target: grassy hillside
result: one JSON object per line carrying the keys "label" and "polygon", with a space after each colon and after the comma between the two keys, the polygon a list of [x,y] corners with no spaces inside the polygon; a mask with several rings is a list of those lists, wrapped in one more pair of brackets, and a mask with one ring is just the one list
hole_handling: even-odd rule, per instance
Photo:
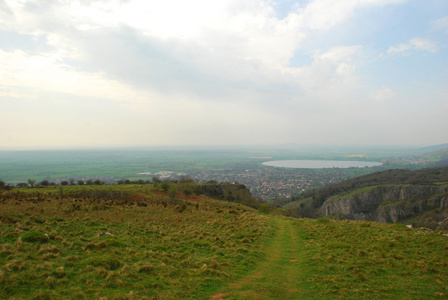
{"label": "grassy hillside", "polygon": [[166,194],[150,185],[122,185],[79,187],[0,190],[0,299],[236,299],[354,299],[367,298],[434,299],[448,295],[448,233],[406,228],[402,225],[354,221],[334,221],[326,219],[294,219],[263,214],[240,204],[204,197]]}
{"label": "grassy hillside", "polygon": [[2,192],[0,198],[0,299],[14,298],[69,299],[117,298],[140,297],[170,299],[203,298],[229,279],[237,277],[251,268],[262,255],[261,241],[267,230],[267,218],[242,205],[193,196],[186,198],[179,194],[174,198],[148,187],[128,186],[93,186],[88,188],[70,187],[66,191],[57,188],[39,189],[17,189]]}
{"label": "grassy hillside", "polygon": [[374,222],[352,221],[334,221],[326,219],[299,219],[294,222],[305,244],[303,260],[303,267],[308,276],[305,280],[308,293],[316,299],[320,298],[367,299],[434,299],[448,296],[448,236],[442,232],[432,232],[428,230],[416,229],[411,229],[399,224],[382,224]]}

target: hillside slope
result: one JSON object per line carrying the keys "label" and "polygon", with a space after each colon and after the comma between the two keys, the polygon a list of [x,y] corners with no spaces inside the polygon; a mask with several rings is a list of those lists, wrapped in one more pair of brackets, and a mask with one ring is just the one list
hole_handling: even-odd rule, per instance
{"label": "hillside slope", "polygon": [[400,225],[388,225],[373,222],[297,219],[261,214],[255,210],[237,203],[195,196],[174,195],[162,192],[153,186],[122,185],[118,186],[104,186],[0,190],[0,298],[5,299],[296,299],[329,299],[390,298],[429,299],[448,296],[448,233],[413,229]]}
{"label": "hillside slope", "polygon": [[439,208],[441,211],[448,207],[448,187],[444,186],[426,185],[385,185],[381,186],[373,186],[367,189],[356,190],[348,195],[339,195],[333,196],[326,200],[320,209],[321,216],[334,216],[338,215],[346,219],[376,221],[383,223],[399,222],[401,220],[413,217],[423,212]]}
{"label": "hillside slope", "polygon": [[0,190],[0,298],[5,299],[100,299],[202,299],[230,278],[235,278],[251,269],[262,256],[261,243],[268,229],[268,218],[259,214],[255,210],[240,204],[216,200],[202,196],[172,195],[148,185],[140,186],[123,185],[119,186],[78,186]]}
{"label": "hillside slope", "polygon": [[430,299],[436,299],[447,296],[448,237],[438,233],[408,228],[402,225],[390,225],[373,222],[355,221],[335,221],[324,218],[315,220],[311,219],[291,219],[276,217],[271,217],[273,233],[264,245],[266,258],[259,262],[253,271],[223,287],[209,299]]}
{"label": "hillside slope", "polygon": [[[431,228],[436,229],[439,223],[448,217],[448,167],[442,168],[429,168],[417,170],[398,169],[379,172],[347,180],[340,183],[310,190],[299,196],[293,198],[293,202],[289,203],[286,207],[291,210],[293,215],[297,216],[318,218],[324,216],[341,219],[366,220],[381,222],[408,222],[412,221]],[[426,219],[424,223],[421,218]]]}

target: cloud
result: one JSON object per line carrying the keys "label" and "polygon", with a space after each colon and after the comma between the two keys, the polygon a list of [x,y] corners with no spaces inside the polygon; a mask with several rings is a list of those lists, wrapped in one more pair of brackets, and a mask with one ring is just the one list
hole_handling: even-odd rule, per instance
{"label": "cloud", "polygon": [[313,61],[311,65],[298,68],[291,68],[286,71],[303,89],[307,98],[311,100],[314,99],[319,99],[322,101],[334,102],[337,98],[341,99],[357,85],[358,79],[356,75],[357,61],[356,57],[362,50],[362,46],[358,45],[352,46],[339,46],[333,47],[325,51],[317,51],[313,56]]}
{"label": "cloud", "polygon": [[[293,114],[296,108],[301,115],[311,111],[317,112],[322,101],[331,103],[338,100],[357,84],[355,55],[363,50],[361,46],[339,46],[315,51],[311,56],[313,64],[294,68],[289,67],[289,61],[306,38],[310,27],[298,18],[304,13],[300,11],[291,12],[285,19],[278,19],[270,6],[260,1],[222,1],[218,3],[219,10],[211,10],[212,19],[204,15],[204,11],[196,8],[202,2],[193,2],[191,7],[185,9],[182,18],[168,13],[174,2],[156,5],[138,1],[120,2],[80,2],[72,1],[69,11],[62,6],[54,5],[39,15],[25,18],[30,12],[30,8],[16,7],[14,25],[24,33],[44,35],[47,42],[52,48],[51,52],[32,54],[23,51],[3,53],[6,74],[17,74],[15,82],[3,81],[6,85],[17,87],[22,85],[36,89],[118,101],[128,107],[147,112],[152,120],[169,118],[172,125],[186,119],[186,115],[204,120],[198,112],[204,111],[204,106],[215,112],[223,111],[215,105],[226,103],[234,117],[236,110],[250,116],[253,124],[264,124],[271,114]],[[244,117],[239,115],[238,121],[224,126],[228,129],[241,123]],[[195,22],[189,23],[185,18],[191,10]],[[60,26],[48,26],[47,19],[59,22]],[[183,107],[182,113],[174,113],[172,107]],[[157,14],[163,15],[163,19],[147,17]],[[221,120],[219,124],[228,124],[215,114],[215,120]],[[276,118],[275,124],[280,124],[287,121]],[[184,23],[188,23],[189,29],[183,31]],[[170,117],[164,114],[170,110]],[[23,92],[15,88],[16,93]]]}
{"label": "cloud", "polygon": [[405,2],[407,0],[347,0],[343,1],[325,0],[313,0],[304,8],[299,10],[299,18],[303,27],[306,27],[310,29],[327,30],[345,21],[350,17],[354,15],[356,9],[371,6],[381,6]]}
{"label": "cloud", "polygon": [[4,0],[0,0],[0,14],[6,15],[10,15],[12,12],[7,4]]}
{"label": "cloud", "polygon": [[391,99],[397,96],[397,93],[392,90],[391,88],[384,86],[382,88],[372,93],[369,97],[370,98],[376,101],[381,102]]}
{"label": "cloud", "polygon": [[69,7],[65,7],[59,3],[51,5],[45,10],[38,6],[39,2],[10,2],[15,15],[2,25],[5,30],[17,30],[23,33],[39,36],[44,35],[48,43],[55,51],[43,54],[56,57],[74,66],[74,70],[81,68],[121,81],[138,89],[149,90],[157,90],[161,93],[174,94],[194,93],[201,97],[210,99],[233,95],[234,91],[252,89],[271,82],[281,87],[286,85],[278,79],[281,71],[280,66],[288,64],[295,51],[300,40],[304,38],[293,23],[276,19],[271,7],[261,1],[219,1],[212,3],[198,0],[193,2],[171,1],[162,2],[132,1],[91,1],[71,1]]}
{"label": "cloud", "polygon": [[[9,109],[2,121],[18,137],[23,127],[11,116],[50,120],[52,115],[63,116],[68,110],[74,114],[71,118],[55,117],[53,127],[50,121],[41,123],[41,131],[64,127],[65,121],[74,128],[78,119],[83,124],[73,131],[73,138],[60,143],[75,143],[76,139],[84,144],[98,141],[86,134],[91,126],[95,134],[103,134],[104,140],[98,142],[115,141],[115,135],[125,143],[231,143],[254,143],[266,141],[266,136],[271,136],[270,141],[281,143],[304,139],[308,142],[336,141],[338,129],[342,133],[369,118],[369,111],[358,104],[370,98],[373,107],[379,107],[382,101],[400,97],[403,91],[384,76],[385,66],[376,67],[374,59],[384,47],[369,29],[362,38],[351,36],[351,32],[340,32],[345,28],[359,26],[358,13],[371,19],[362,24],[368,24],[380,13],[383,6],[405,3],[405,0],[311,0],[287,6],[289,10],[280,17],[273,0],[193,0],[189,1],[101,0],[86,1],[16,0],[0,1],[0,31],[11,33],[29,42],[9,42],[8,47],[0,46],[0,107]],[[408,54],[414,51],[434,52],[439,50],[437,40],[415,38],[406,43],[392,42],[388,54]],[[387,36],[388,41],[408,41],[409,34]],[[444,20],[440,19],[433,22],[433,28],[442,28]],[[390,55],[382,60],[394,63],[396,56]],[[397,64],[392,71],[399,75],[403,68]],[[334,134],[328,136],[328,126]]]}
{"label": "cloud", "polygon": [[425,51],[433,53],[437,51],[438,49],[437,43],[434,42],[428,39],[425,39],[416,37],[416,38],[411,39],[409,43],[404,43],[400,44],[397,46],[391,46],[388,50],[388,54],[396,54],[394,53],[408,54],[412,51]]}
{"label": "cloud", "polygon": [[0,64],[2,67],[0,70],[0,77],[1,87],[11,95],[20,94],[25,96],[27,92],[18,90],[25,88],[36,90],[71,94],[88,97],[96,97],[104,99],[108,99],[121,102],[130,97],[138,99],[144,97],[141,92],[136,91],[122,83],[108,78],[101,72],[88,72],[80,71],[73,67],[64,63],[56,57],[50,55],[34,54],[29,54],[21,50],[9,51],[4,51],[0,50]]}
{"label": "cloud", "polygon": [[444,32],[446,34],[448,34],[448,16],[447,16],[440,18],[431,22],[432,28],[432,30],[440,30]]}

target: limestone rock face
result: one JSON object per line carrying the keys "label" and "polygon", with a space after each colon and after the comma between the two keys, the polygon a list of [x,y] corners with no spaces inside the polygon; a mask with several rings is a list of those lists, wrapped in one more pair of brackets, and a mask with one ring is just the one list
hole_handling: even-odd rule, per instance
{"label": "limestone rock face", "polygon": [[347,219],[374,221],[385,223],[390,222],[397,222],[402,219],[411,217],[424,211],[436,208],[443,208],[448,206],[448,188],[440,186],[430,185],[386,185],[369,188],[365,191],[354,194],[347,195],[347,197],[340,195],[327,199],[323,204],[320,211],[322,216],[338,215]]}

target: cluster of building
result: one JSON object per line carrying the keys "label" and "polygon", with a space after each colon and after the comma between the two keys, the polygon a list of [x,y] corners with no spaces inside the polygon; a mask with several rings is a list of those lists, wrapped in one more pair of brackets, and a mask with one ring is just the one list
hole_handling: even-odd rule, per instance
{"label": "cluster of building", "polygon": [[273,168],[258,168],[260,169],[246,170],[222,169],[202,171],[194,174],[189,174],[189,176],[199,182],[206,182],[212,180],[219,182],[237,182],[246,185],[250,190],[253,195],[264,200],[273,200],[277,198],[288,198],[301,192],[311,188],[341,181],[343,173],[336,169],[331,169],[320,171],[297,169]]}
{"label": "cluster of building", "polygon": [[[150,183],[155,177],[162,181],[167,180],[176,180],[188,177],[198,182],[204,183],[209,181],[237,183],[244,184],[251,192],[256,197],[265,200],[272,200],[280,198],[287,199],[302,192],[311,188],[338,182],[343,179],[343,172],[339,169],[322,169],[318,171],[306,169],[265,168],[252,168],[247,170],[225,168],[221,169],[207,170],[193,172],[175,172],[163,171],[155,173],[145,172],[136,175],[147,177]],[[56,179],[56,185],[65,180],[76,182],[80,180],[85,182],[99,180],[104,183],[109,184],[114,184],[118,181],[115,177],[102,176],[74,176],[70,177],[61,177]]]}

